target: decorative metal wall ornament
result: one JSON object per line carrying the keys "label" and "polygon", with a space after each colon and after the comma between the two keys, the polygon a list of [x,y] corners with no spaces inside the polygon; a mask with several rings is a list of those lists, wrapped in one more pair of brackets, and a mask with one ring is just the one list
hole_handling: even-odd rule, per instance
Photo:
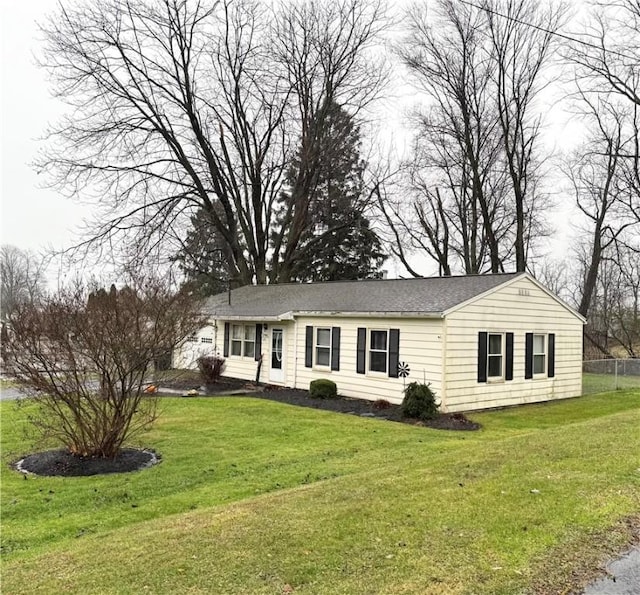
{"label": "decorative metal wall ornament", "polygon": [[403,378],[409,377],[410,373],[410,369],[409,365],[405,362],[400,362],[398,365],[398,375]]}
{"label": "decorative metal wall ornament", "polygon": [[403,390],[407,389],[406,388],[406,377],[408,377],[410,373],[410,369],[409,365],[405,362],[399,362],[398,365],[398,376],[402,378],[403,378]]}

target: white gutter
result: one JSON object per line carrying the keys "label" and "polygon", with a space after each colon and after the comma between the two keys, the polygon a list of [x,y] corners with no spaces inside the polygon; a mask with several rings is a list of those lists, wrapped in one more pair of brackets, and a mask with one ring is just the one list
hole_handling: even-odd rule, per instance
{"label": "white gutter", "polygon": [[418,318],[441,319],[445,316],[443,312],[398,312],[394,311],[376,312],[349,312],[322,310],[314,311],[291,311],[278,315],[219,315],[215,312],[208,315],[215,319],[231,321],[250,321],[275,322],[292,321],[299,317],[313,316],[318,317],[365,318]]}
{"label": "white gutter", "polygon": [[345,318],[419,318],[440,319],[445,317],[443,312],[399,312],[395,311],[373,312],[356,312],[326,311],[323,310],[319,311],[297,311],[290,313],[292,317],[311,316],[315,316],[320,317],[327,316]]}

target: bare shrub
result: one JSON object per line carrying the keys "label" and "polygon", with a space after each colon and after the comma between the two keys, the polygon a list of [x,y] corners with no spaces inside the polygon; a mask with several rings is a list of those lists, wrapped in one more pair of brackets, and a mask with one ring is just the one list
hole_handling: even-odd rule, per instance
{"label": "bare shrub", "polygon": [[95,286],[87,287],[80,283],[42,299],[39,304],[22,303],[11,316],[7,349],[19,387],[37,403],[37,413],[30,418],[43,435],[65,445],[72,454],[87,457],[115,457],[126,440],[146,428],[156,419],[156,398],[145,392],[145,376],[154,361],[171,350],[181,340],[203,324],[198,302],[185,292],[173,292],[159,279],[144,279],[118,290],[113,285],[109,292]]}
{"label": "bare shrub", "polygon": [[226,360],[218,356],[202,356],[197,359],[198,370],[205,385],[215,384],[219,381],[223,371]]}

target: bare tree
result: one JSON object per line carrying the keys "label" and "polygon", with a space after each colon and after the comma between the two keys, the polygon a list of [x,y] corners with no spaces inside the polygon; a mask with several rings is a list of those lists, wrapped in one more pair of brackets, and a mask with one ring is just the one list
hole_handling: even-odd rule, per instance
{"label": "bare tree", "polygon": [[153,362],[172,350],[177,343],[204,324],[199,303],[186,292],[172,293],[161,279],[140,280],[118,291],[113,285],[109,293],[95,286],[89,289],[79,284],[43,298],[39,304],[22,302],[12,314],[6,348],[12,370],[21,389],[31,395],[38,411],[31,418],[44,436],[62,443],[72,454],[85,457],[115,457],[124,442],[149,426],[156,417],[156,401],[153,395],[145,395],[145,377]]}
{"label": "bare tree", "polygon": [[624,128],[629,141],[619,155],[623,172],[629,191],[627,195],[627,206],[631,214],[640,222],[640,41],[640,4],[635,0],[613,0],[609,2],[594,2],[588,24],[580,41],[567,45],[567,56],[576,68],[575,78],[579,100],[589,97],[606,98],[609,105],[616,108],[620,117],[625,123]]}
{"label": "bare tree", "polygon": [[0,248],[0,313],[3,321],[12,313],[19,304],[26,303],[32,303],[42,296],[45,287],[44,268],[44,261],[29,251],[21,249],[11,245],[3,244]]}
{"label": "bare tree", "polygon": [[[333,101],[354,114],[377,94],[383,71],[371,67],[371,52],[383,25],[382,7],[373,0],[344,0],[326,5],[312,0],[278,4],[260,3],[256,0],[128,2],[124,0],[88,1],[74,9],[62,10],[45,28],[48,45],[44,62],[55,82],[57,95],[73,107],[73,114],[52,133],[57,143],[42,160],[57,184],[81,198],[92,192],[101,209],[88,241],[89,246],[134,238],[140,250],[152,250],[170,234],[181,234],[192,214],[202,208],[221,239],[233,284],[286,280],[301,236],[310,223],[307,215],[309,195],[315,183],[318,154],[329,106]],[[301,143],[304,164],[283,208],[279,202],[290,163]]]}
{"label": "bare tree", "polygon": [[413,234],[416,246],[436,260],[443,274],[450,274],[454,259],[468,273],[478,273],[487,266],[496,273],[502,265],[499,242],[502,211],[500,185],[501,170],[495,166],[501,150],[490,86],[492,65],[487,52],[486,20],[482,11],[448,0],[442,0],[433,14],[424,7],[413,7],[408,16],[409,36],[399,51],[402,59],[411,73],[416,86],[428,96],[432,103],[427,113],[418,113],[414,119],[417,130],[412,163],[408,167],[408,185],[414,198],[409,217],[400,217],[398,221],[404,221],[403,232]]}
{"label": "bare tree", "polygon": [[518,2],[506,0],[477,3],[438,0],[435,9],[415,6],[408,12],[409,35],[400,50],[400,56],[412,75],[414,83],[429,98],[429,108],[417,116],[415,154],[407,170],[412,199],[410,207],[384,205],[387,220],[401,229],[401,235],[412,239],[413,246],[429,255],[446,275],[453,267],[469,273],[502,271],[513,262],[518,270],[524,270],[532,244],[542,236],[546,196],[540,192],[538,135],[540,122],[535,103],[538,93],[544,86],[543,76],[553,39],[553,32],[560,24],[564,9],[539,7],[534,1]]}
{"label": "bare tree", "polygon": [[615,254],[612,258],[614,265],[615,282],[613,286],[611,310],[612,323],[610,327],[610,332],[613,339],[625,350],[629,357],[640,357],[640,261],[636,250],[632,250],[622,242],[617,242]]}
{"label": "bare tree", "polygon": [[538,230],[532,228],[538,213],[544,209],[543,198],[536,191],[538,168],[540,163],[539,136],[541,117],[534,104],[545,85],[544,70],[549,65],[551,52],[557,45],[555,34],[560,29],[567,8],[561,2],[555,6],[535,0],[484,0],[482,6],[487,15],[487,22],[495,58],[495,86],[499,121],[506,165],[511,181],[510,187],[515,213],[515,235],[514,242],[516,271],[525,271],[527,264],[527,251],[531,238]]}
{"label": "bare tree", "polygon": [[632,140],[626,137],[624,119],[614,105],[602,98],[593,104],[588,96],[583,95],[583,115],[590,124],[589,138],[574,154],[564,170],[572,184],[576,205],[588,223],[581,236],[589,238],[587,242],[589,252],[584,263],[584,276],[578,310],[584,317],[588,316],[602,261],[628,228],[636,223],[628,214],[626,204],[629,194],[624,181],[624,163],[621,155]]}
{"label": "bare tree", "polygon": [[637,318],[638,270],[636,264],[640,251],[638,228],[640,221],[640,65],[640,3],[630,0],[616,0],[608,3],[598,2],[593,4],[586,30],[580,40],[567,45],[567,57],[575,67],[575,98],[578,109],[587,114],[592,132],[582,160],[578,204],[589,222],[589,256],[584,259],[584,274],[580,310],[590,320],[585,335],[607,355],[614,346],[621,346],[632,356],[637,353],[638,329]]}

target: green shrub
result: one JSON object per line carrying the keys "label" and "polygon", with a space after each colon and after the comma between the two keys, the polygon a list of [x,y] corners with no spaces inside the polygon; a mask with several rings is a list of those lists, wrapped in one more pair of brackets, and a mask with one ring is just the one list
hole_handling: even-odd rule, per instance
{"label": "green shrub", "polygon": [[424,384],[416,382],[412,382],[405,388],[405,395],[402,405],[402,414],[406,417],[423,420],[430,420],[436,418],[439,412],[439,405],[436,401],[434,392],[431,389],[429,384]]}
{"label": "green shrub", "polygon": [[218,356],[202,356],[197,359],[198,368],[204,385],[209,385],[217,383],[220,379],[226,360]]}
{"label": "green shrub", "polygon": [[312,398],[333,398],[337,396],[337,387],[335,382],[327,379],[319,379],[311,381],[309,391]]}

